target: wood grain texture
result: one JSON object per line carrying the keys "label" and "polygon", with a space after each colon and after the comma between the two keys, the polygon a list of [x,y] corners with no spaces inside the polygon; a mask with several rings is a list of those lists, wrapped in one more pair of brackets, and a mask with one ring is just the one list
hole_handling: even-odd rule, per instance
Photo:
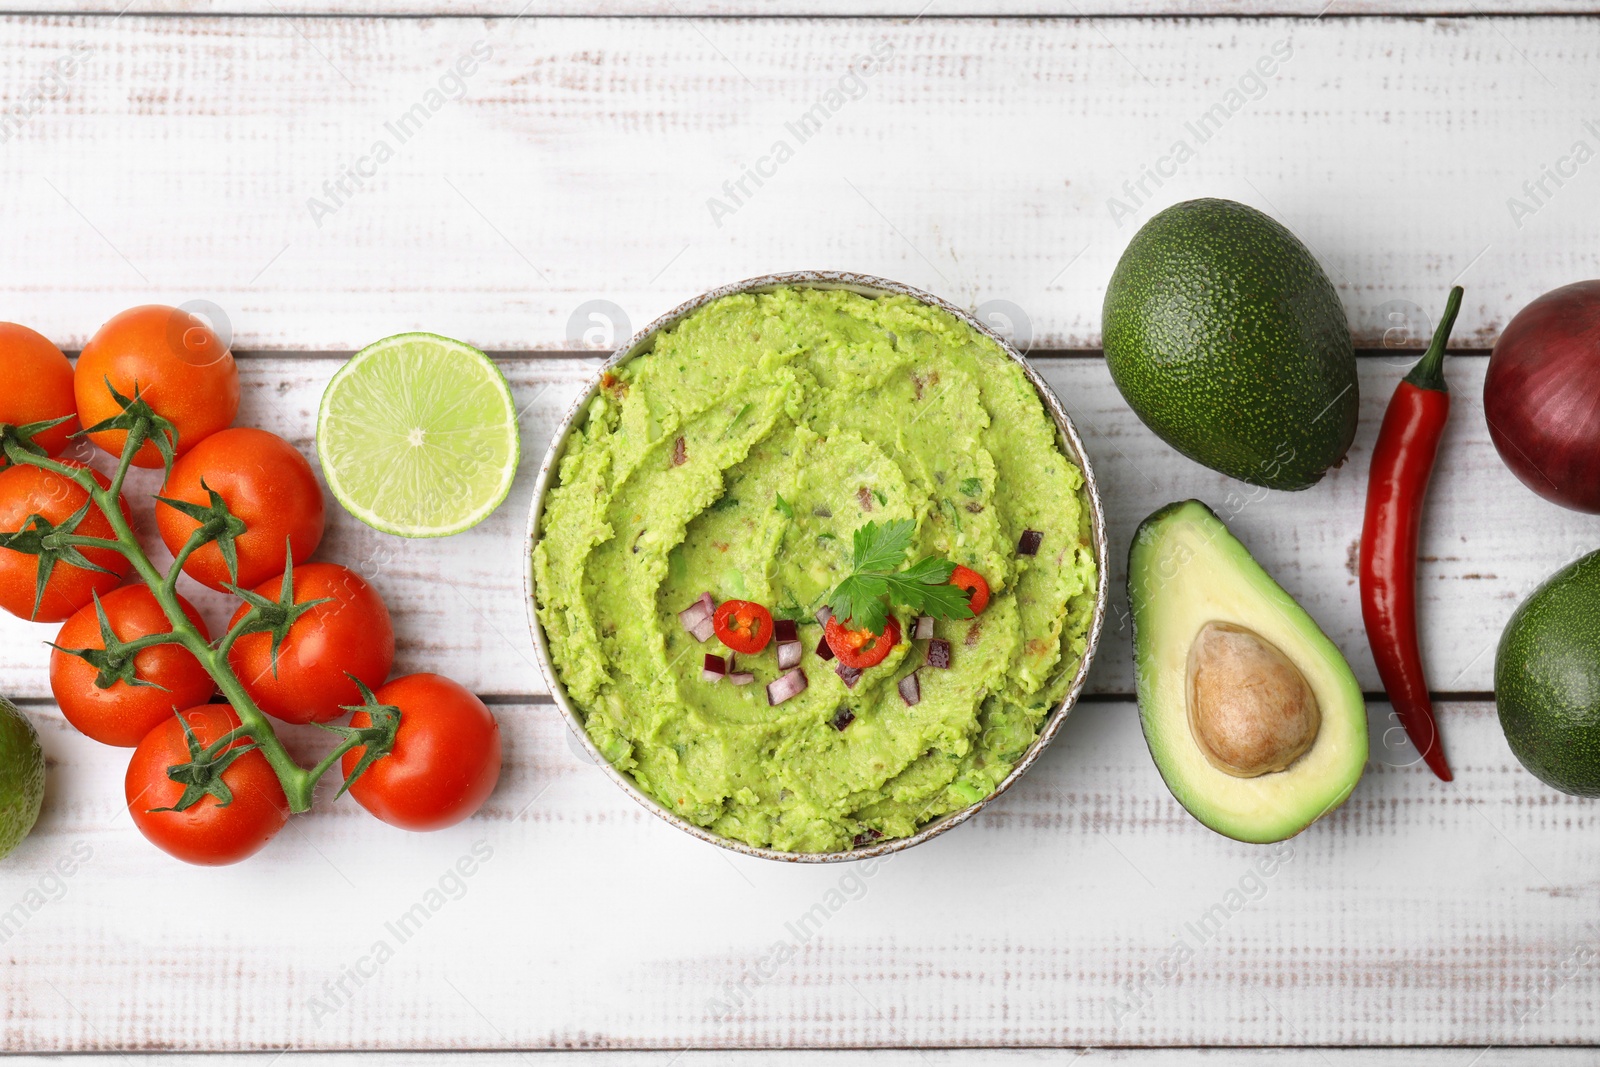
{"label": "wood grain texture", "polygon": [[[0,916],[10,915],[0,989],[6,1050],[414,1048],[724,1048],[750,1046],[1050,1046],[1451,1044],[1464,1065],[1485,1045],[1594,1042],[1599,995],[1595,805],[1546,790],[1511,759],[1489,704],[1449,704],[1442,709],[1459,779],[1445,786],[1420,767],[1373,766],[1348,804],[1282,849],[1270,875],[1257,866],[1274,850],[1226,841],[1194,823],[1165,791],[1146,752],[1132,704],[1116,701],[1082,704],[1048,755],[1015,790],[967,826],[872,868],[799,869],[724,854],[647,815],[577,754],[552,706],[499,705],[508,756],[500,788],[481,815],[449,831],[413,836],[376,824],[347,799],[297,821],[248,865],[185,870],[157,855],[130,827],[120,799],[124,754],[74,735],[49,707],[33,707],[52,768],[41,827],[0,868]],[[76,848],[76,870],[63,879],[50,871]],[[477,848],[470,874],[452,873]],[[41,902],[14,912],[35,888]]]}
{"label": "wood grain texture", "polygon": [[[0,20],[0,106],[23,109],[4,125],[0,195],[9,206],[8,254],[0,264],[0,311],[74,347],[113,312],[141,300],[208,299],[226,308],[244,348],[347,349],[409,327],[431,328],[497,349],[567,348],[590,327],[588,301],[608,301],[635,326],[710,286],[776,269],[845,268],[891,276],[1013,320],[1044,347],[1094,347],[1105,279],[1134,229],[1160,206],[1199,195],[1231,196],[1270,211],[1296,230],[1326,263],[1363,344],[1375,345],[1408,314],[1432,315],[1452,278],[1468,285],[1457,343],[1486,347],[1515,310],[1540,292],[1600,269],[1595,165],[1573,163],[1574,144],[1600,145],[1600,23],[1591,18],[1078,20],[150,18],[131,12],[117,19],[18,15]],[[460,78],[450,68],[476,46],[490,56]],[[1570,171],[1559,188],[1541,174],[1546,165]]]}
{"label": "wood grain texture", "polygon": [[[1208,470],[1175,453],[1139,423],[1111,382],[1102,359],[1053,357],[1038,362],[1077,424],[1102,485],[1113,552],[1113,590],[1105,640],[1090,679],[1089,692],[1131,694],[1131,655],[1124,588],[1125,548],[1138,522],[1162,504],[1193,496],[1210,504],[1343,649],[1367,691],[1381,690],[1362,626],[1354,569],[1371,444],[1389,396],[1407,366],[1404,357],[1361,359],[1362,420],[1349,460],[1312,490],[1294,494],[1255,489]],[[328,497],[329,529],[317,558],[346,563],[374,581],[394,611],[399,644],[397,671],[442,669],[481,693],[511,698],[547,691],[533,658],[522,595],[524,533],[533,480],[556,425],[592,375],[594,360],[519,357],[503,360],[522,416],[524,466],[505,505],[480,527],[449,539],[410,541],[377,533],[353,519]],[[1600,520],[1547,504],[1522,487],[1501,463],[1487,436],[1480,403],[1485,358],[1469,356],[1450,361],[1455,405],[1429,501],[1419,582],[1425,651],[1436,691],[1476,693],[1491,690],[1494,647],[1505,621],[1524,596],[1563,564],[1600,545]],[[241,360],[244,397],[240,421],[282,433],[316,463],[312,429],[319,396],[340,360],[273,357]],[[56,627],[0,618],[0,691],[24,698],[49,696],[45,642]],[[151,554],[166,559],[148,515],[155,477],[136,471],[128,483]],[[183,587],[218,631],[230,614],[230,600],[183,579]]]}
{"label": "wood grain texture", "polygon": [[[1125,0],[922,0],[592,0],[452,0],[282,0],[148,0],[137,7],[140,14],[373,16],[496,17],[538,16],[589,17],[893,17],[935,20],[956,17],[1254,17],[1283,16],[1331,18],[1412,15],[1482,16],[1596,13],[1600,8],[1593,0],[1494,0],[1478,4],[1467,0]],[[0,12],[117,14],[125,9],[127,0],[0,0]]]}

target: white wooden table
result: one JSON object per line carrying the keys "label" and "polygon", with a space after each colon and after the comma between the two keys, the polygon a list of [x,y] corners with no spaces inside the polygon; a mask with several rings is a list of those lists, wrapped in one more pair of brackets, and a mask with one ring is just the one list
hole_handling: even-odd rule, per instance
{"label": "white wooden table", "polygon": [[[395,610],[402,670],[441,670],[492,699],[509,743],[501,787],[480,816],[449,832],[409,836],[326,800],[253,861],[227,870],[185,869],[133,832],[120,801],[125,754],[74,735],[49,701],[43,625],[0,623],[0,689],[20,698],[41,729],[52,773],[39,829],[0,869],[0,911],[23,917],[0,935],[0,1024],[5,1052],[80,1052],[164,1064],[172,1053],[301,1052],[319,1066],[390,1049],[402,1063],[848,1064],[883,1046],[883,1065],[1005,1063],[1456,1065],[1600,1063],[1600,807],[1545,789],[1510,756],[1492,709],[1492,647],[1515,604],[1559,564],[1600,545],[1600,521],[1541,503],[1500,465],[1482,425],[1484,354],[1512,313],[1544,289],[1600,273],[1600,161],[1530,190],[1579,140],[1600,148],[1600,7],[1558,0],[930,0],[306,0],[2,0],[0,11],[0,120],[0,312],[76,349],[109,314],[140,301],[211,301],[227,314],[246,386],[241,420],[282,432],[312,457],[312,412],[340,357],[377,337],[417,327],[460,337],[497,354],[522,406],[525,469],[509,502],[480,528],[446,541],[400,542],[333,510],[321,556],[360,565]],[[1428,658],[1457,782],[1441,785],[1395,744],[1388,705],[1370,700],[1375,760],[1349,804],[1288,845],[1271,878],[1249,878],[1264,850],[1223,840],[1191,820],[1161,786],[1137,726],[1121,594],[1085,699],[1048,755],[1017,789],[964,828],[874,867],[794,868],[736,857],[693,841],[637,808],[578,754],[533,667],[519,580],[531,478],[557,421],[612,338],[714,284],[776,269],[840,267],[893,277],[978,308],[1015,330],[1075,416],[1104,487],[1116,557],[1138,519],[1167,500],[1247,492],[1162,446],[1121,403],[1096,349],[1104,281],[1135,227],[1164,204],[1199,195],[1229,196],[1271,211],[1318,252],[1342,296],[1362,351],[1362,428],[1348,463],[1309,493],[1255,493],[1233,526],[1343,648],[1369,692],[1380,690],[1360,624],[1353,567],[1367,460],[1381,409],[1456,278],[1468,289],[1450,369],[1456,406],[1430,504],[1420,581]],[[443,903],[403,941],[386,923],[428,900]],[[476,844],[493,856],[459,884],[445,873]],[[1200,916],[1220,902],[1228,919],[1199,931]],[[816,124],[802,144],[789,127],[810,111]],[[854,56],[879,57],[870,76],[851,75]],[[1183,138],[1193,158],[1162,163]],[[224,603],[195,596],[216,623]]]}

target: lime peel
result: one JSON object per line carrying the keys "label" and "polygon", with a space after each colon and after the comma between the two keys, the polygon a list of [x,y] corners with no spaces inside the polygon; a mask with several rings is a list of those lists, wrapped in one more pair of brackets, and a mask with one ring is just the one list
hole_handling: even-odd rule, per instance
{"label": "lime peel", "polygon": [[484,353],[459,341],[420,331],[388,337],[362,349],[334,375],[323,394],[315,437],[325,480],[338,502],[357,519],[382,532],[414,538],[452,535],[477,525],[505,501],[521,458],[515,405],[505,375]]}

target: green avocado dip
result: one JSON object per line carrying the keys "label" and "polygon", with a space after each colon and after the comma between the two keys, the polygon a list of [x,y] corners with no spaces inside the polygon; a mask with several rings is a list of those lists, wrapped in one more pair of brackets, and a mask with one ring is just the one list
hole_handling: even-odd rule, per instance
{"label": "green avocado dip", "polygon": [[[1062,454],[1054,425],[1024,372],[993,342],[945,311],[899,296],[873,298],[836,290],[788,288],[721,297],[656,337],[653,349],[617,367],[579,418],[545,503],[533,560],[536,606],[560,680],[598,750],[668,810],[725,838],[786,851],[835,852],[914,833],[921,825],[989,795],[1033,742],[1044,719],[1064,696],[1084,652],[1096,582],[1082,472]],[[866,669],[852,688],[816,651],[823,629],[814,615],[851,567],[852,534],[862,525],[905,519],[916,523],[908,561],[934,555],[977,571],[990,585],[993,599],[976,619],[938,621],[935,636],[951,648],[949,669],[922,667],[919,702],[909,706],[898,683],[923,664],[929,641],[913,639],[908,611],[892,604],[905,634],[881,664]],[[715,636],[701,644],[677,617],[707,591],[715,601],[750,600],[799,625],[805,691],[772,707],[765,687],[780,675],[774,646],[735,661],[757,681],[742,686],[702,679],[704,656],[730,654]],[[1035,555],[1019,553],[1019,539],[1030,529],[1044,534]]]}

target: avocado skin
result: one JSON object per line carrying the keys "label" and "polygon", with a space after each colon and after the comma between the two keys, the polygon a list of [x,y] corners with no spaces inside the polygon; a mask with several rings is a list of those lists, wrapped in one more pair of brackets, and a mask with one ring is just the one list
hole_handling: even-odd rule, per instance
{"label": "avocado skin", "polygon": [[1515,610],[1502,635],[1495,662],[1495,690],[1500,723],[1513,753],[1530,772],[1555,789],[1578,796],[1600,798],[1600,554],[1597,550],[1554,574]]}
{"label": "avocado skin", "polygon": [[1308,489],[1345,457],[1356,431],[1359,401],[1354,352],[1344,311],[1332,284],[1309,250],[1286,228],[1257,209],[1224,199],[1198,199],[1177,204],[1153,216],[1134,236],[1110,279],[1103,308],[1103,347],[1113,380],[1137,415],[1166,442],[1189,458],[1244,482],[1282,490]]}

